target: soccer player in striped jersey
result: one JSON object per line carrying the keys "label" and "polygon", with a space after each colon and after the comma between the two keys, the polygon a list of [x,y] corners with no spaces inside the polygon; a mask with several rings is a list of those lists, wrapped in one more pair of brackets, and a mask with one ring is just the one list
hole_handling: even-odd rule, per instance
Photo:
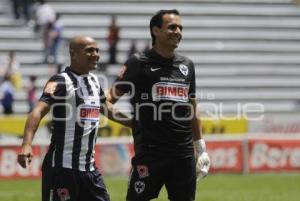
{"label": "soccer player in striped jersey", "polygon": [[32,141],[41,119],[52,109],[52,135],[49,149],[44,159],[42,169],[42,201],[59,201],[63,200],[78,201],[109,201],[109,197],[101,175],[95,166],[94,151],[98,129],[100,111],[106,104],[106,99],[96,76],[89,71],[96,69],[100,56],[98,45],[93,38],[85,36],[77,36],[72,39],[70,43],[69,49],[71,64],[62,72],[52,77],[45,85],[42,96],[34,109],[30,114],[26,122],[21,152],[18,156],[18,161],[21,166],[26,168],[30,162],[32,155]]}
{"label": "soccer player in striped jersey", "polygon": [[[148,201],[157,197],[164,184],[168,193],[168,198],[172,201],[190,201],[195,200],[196,181],[196,177],[200,176],[204,177],[208,173],[210,161],[207,153],[205,149],[205,143],[201,135],[201,130],[199,121],[196,116],[195,77],[194,63],[188,58],[174,52],[182,38],[182,25],[180,16],[178,10],[161,10],[154,15],[150,22],[150,29],[152,40],[153,48],[149,51],[138,54],[128,59],[122,69],[120,74],[112,88],[108,91],[107,100],[114,104],[124,94],[129,92],[132,98],[131,100],[134,110],[134,121],[132,125],[134,141],[135,155],[132,161],[132,172],[130,178],[127,194],[127,201]],[[197,153],[195,158],[194,151]],[[127,85],[124,82],[131,83]]]}

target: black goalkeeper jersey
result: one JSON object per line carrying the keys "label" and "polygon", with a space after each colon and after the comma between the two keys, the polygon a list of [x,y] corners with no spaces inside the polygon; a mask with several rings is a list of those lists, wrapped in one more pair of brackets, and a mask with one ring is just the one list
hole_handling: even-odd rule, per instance
{"label": "black goalkeeper jersey", "polygon": [[122,70],[115,83],[117,88],[122,91],[131,95],[131,103],[134,109],[134,124],[132,129],[133,133],[135,151],[136,155],[143,153],[157,154],[163,156],[187,157],[193,154],[192,115],[192,108],[190,102],[190,98],[194,98],[195,94],[195,74],[194,65],[192,61],[186,57],[176,54],[173,58],[169,59],[163,58],[153,50],[151,50],[140,54],[135,55],[127,60]]}

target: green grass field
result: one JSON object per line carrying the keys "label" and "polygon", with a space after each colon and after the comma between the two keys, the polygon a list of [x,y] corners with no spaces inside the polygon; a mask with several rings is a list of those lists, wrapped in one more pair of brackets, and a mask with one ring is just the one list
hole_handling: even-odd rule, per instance
{"label": "green grass field", "polygon": [[[225,175],[221,174],[219,175],[211,175],[204,180],[199,182],[198,183],[196,199],[198,201],[299,201],[300,197],[300,174],[285,174],[251,175],[247,176],[239,175]],[[40,201],[40,180],[0,180],[0,201]],[[104,178],[111,197],[111,201],[124,201],[127,185],[127,179],[109,178]],[[155,201],[166,201],[167,197],[165,189],[163,189],[159,198]]]}

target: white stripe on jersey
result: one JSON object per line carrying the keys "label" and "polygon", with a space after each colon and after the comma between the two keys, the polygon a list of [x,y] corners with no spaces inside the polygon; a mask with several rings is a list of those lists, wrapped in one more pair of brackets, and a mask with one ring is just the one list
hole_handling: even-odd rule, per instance
{"label": "white stripe on jersey", "polygon": [[[72,168],[72,157],[73,145],[75,129],[76,116],[74,113],[76,111],[68,111],[73,114],[67,114],[66,116],[72,115],[70,120],[65,122],[65,131],[64,142],[63,159],[62,163],[63,167],[70,168]],[[71,108],[76,108],[75,91],[74,87],[70,78],[67,74],[68,73],[62,73],[62,74],[65,78],[67,89],[67,96],[69,96],[70,97],[66,100],[66,104],[71,106]]]}

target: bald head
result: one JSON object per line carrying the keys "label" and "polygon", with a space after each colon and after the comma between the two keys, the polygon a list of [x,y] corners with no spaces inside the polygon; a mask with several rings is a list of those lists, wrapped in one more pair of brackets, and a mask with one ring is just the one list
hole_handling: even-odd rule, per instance
{"label": "bald head", "polygon": [[71,39],[69,46],[69,51],[71,56],[72,54],[72,53],[77,51],[81,49],[85,46],[90,43],[96,43],[95,39],[91,38],[93,37],[85,36],[75,36],[75,37]]}
{"label": "bald head", "polygon": [[71,69],[79,74],[85,74],[89,72],[89,71],[97,68],[97,65],[100,58],[99,48],[97,42],[92,38],[88,36],[77,36],[73,38],[72,38],[70,42],[69,49],[71,64]]}

